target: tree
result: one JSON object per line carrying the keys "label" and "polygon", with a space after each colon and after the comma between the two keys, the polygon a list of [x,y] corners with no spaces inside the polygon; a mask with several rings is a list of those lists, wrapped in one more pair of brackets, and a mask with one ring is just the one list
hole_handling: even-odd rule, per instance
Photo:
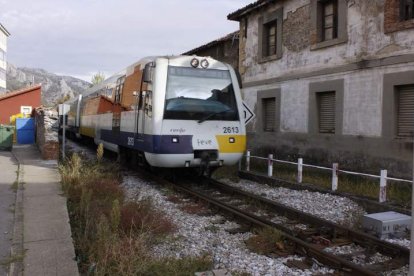
{"label": "tree", "polygon": [[100,83],[105,80],[105,76],[104,73],[100,72],[99,72],[94,75],[93,75],[91,80],[92,86]]}

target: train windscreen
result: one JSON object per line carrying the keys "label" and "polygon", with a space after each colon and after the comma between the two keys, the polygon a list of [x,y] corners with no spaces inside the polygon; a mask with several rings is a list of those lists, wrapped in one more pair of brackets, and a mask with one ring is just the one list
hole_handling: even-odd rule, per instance
{"label": "train windscreen", "polygon": [[166,101],[164,115],[164,119],[197,120],[201,122],[209,120],[216,120],[235,121],[239,119],[237,104],[231,79],[229,70],[205,69],[201,69],[184,67],[168,66],[168,75],[166,95]]}

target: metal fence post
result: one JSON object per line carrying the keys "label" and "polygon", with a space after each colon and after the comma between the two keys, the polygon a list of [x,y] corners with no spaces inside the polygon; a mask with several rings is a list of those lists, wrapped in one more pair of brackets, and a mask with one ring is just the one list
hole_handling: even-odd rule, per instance
{"label": "metal fence post", "polygon": [[269,154],[268,157],[268,176],[271,177],[273,176],[273,154]]}
{"label": "metal fence post", "polygon": [[332,172],[332,191],[336,191],[338,187],[338,167],[339,167],[338,163],[333,163]]}
{"label": "metal fence post", "polygon": [[250,151],[247,151],[246,154],[246,171],[250,171]]}
{"label": "metal fence post", "polygon": [[298,168],[297,181],[299,184],[302,183],[302,179],[303,167],[303,160],[304,159],[300,158],[298,160]]}
{"label": "metal fence post", "polygon": [[379,202],[381,203],[385,202],[387,197],[386,194],[387,176],[387,170],[381,170],[381,172],[380,177],[381,175],[380,182],[380,187],[379,198]]}

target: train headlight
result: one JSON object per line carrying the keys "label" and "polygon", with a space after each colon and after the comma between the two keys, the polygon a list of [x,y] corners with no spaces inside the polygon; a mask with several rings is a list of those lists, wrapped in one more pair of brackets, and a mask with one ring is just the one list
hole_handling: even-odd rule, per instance
{"label": "train headlight", "polygon": [[172,137],[172,143],[179,143],[179,138],[177,137]]}
{"label": "train headlight", "polygon": [[235,138],[234,137],[230,137],[229,139],[229,143],[235,143]]}
{"label": "train headlight", "polygon": [[194,57],[191,61],[191,66],[195,68],[197,68],[199,65],[199,60],[195,58]]}
{"label": "train headlight", "polygon": [[201,67],[205,69],[208,68],[209,64],[208,60],[207,59],[203,59],[201,62]]}

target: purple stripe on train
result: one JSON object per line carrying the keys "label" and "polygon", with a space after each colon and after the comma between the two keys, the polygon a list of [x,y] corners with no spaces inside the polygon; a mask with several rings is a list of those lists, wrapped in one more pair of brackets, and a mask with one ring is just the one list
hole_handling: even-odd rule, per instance
{"label": "purple stripe on train", "polygon": [[119,145],[125,147],[156,154],[193,154],[192,139],[193,135],[157,135],[137,134],[129,132],[117,132],[110,130],[101,130],[101,139],[104,141]]}

